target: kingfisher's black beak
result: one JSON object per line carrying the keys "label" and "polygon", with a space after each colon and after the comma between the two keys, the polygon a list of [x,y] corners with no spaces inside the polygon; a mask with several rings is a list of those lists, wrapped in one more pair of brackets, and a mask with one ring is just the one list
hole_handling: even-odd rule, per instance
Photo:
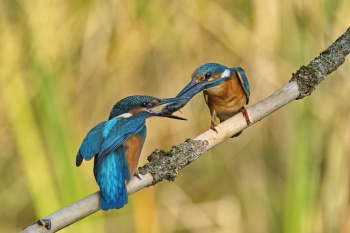
{"label": "kingfisher's black beak", "polygon": [[158,103],[152,106],[152,108],[155,107],[165,104],[173,102],[182,101],[180,100],[185,100],[189,99],[189,97],[183,96],[179,96],[174,98],[169,98],[157,99],[158,101]]}
{"label": "kingfisher's black beak", "polygon": [[184,118],[170,114],[168,114],[165,112],[159,112],[153,109],[153,107],[154,107],[165,104],[180,101],[189,101],[186,99],[190,99],[188,97],[180,96],[182,97],[168,98],[158,99],[159,102],[151,108],[150,108],[146,110],[155,116],[164,117],[181,120],[186,120],[188,119]]}
{"label": "kingfisher's black beak", "polygon": [[[196,84],[201,84],[200,83],[196,83],[195,80],[196,79],[192,79],[178,94],[176,97],[179,97],[183,95],[189,91],[192,87],[196,86]],[[202,84],[206,82],[201,82]]]}
{"label": "kingfisher's black beak", "polygon": [[181,99],[175,102],[172,102],[164,107],[161,111],[164,113],[169,115],[177,111],[183,107],[198,93],[206,89],[219,85],[223,82],[229,79],[229,77],[224,77],[222,78],[221,78],[209,81],[201,81],[196,83],[193,78],[185,87],[184,87],[176,97],[188,97],[185,99]]}
{"label": "kingfisher's black beak", "polygon": [[171,115],[157,111],[153,109],[147,109],[148,112],[155,116],[170,118],[180,120],[186,120],[188,119],[184,118],[174,115]]}

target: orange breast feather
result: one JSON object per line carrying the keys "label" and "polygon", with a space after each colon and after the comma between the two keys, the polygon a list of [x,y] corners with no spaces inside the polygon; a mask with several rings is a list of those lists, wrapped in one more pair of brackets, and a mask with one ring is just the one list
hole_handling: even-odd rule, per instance
{"label": "orange breast feather", "polygon": [[127,139],[123,144],[123,145],[127,147],[126,155],[126,159],[128,167],[129,167],[130,177],[134,176],[136,171],[137,171],[139,158],[140,158],[140,155],[144,142],[140,134],[136,134]]}
{"label": "orange breast feather", "polygon": [[237,75],[233,74],[230,79],[224,82],[220,85],[209,89],[205,91],[205,95],[207,95],[207,103],[211,111],[215,110],[218,117],[222,120],[221,118],[226,118],[230,117],[236,113],[245,105],[246,101],[246,96],[244,91],[239,81]]}

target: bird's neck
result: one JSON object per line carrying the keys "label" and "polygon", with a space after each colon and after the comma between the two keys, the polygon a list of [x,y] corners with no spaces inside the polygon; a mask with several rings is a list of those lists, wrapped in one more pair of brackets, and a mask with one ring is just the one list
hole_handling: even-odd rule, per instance
{"label": "bird's neck", "polygon": [[130,110],[126,113],[121,114],[115,117],[120,118],[128,118],[136,115],[142,111],[144,109],[134,108],[136,109],[132,109]]}
{"label": "bird's neck", "polygon": [[122,118],[139,117],[143,117],[147,118],[151,116],[152,116],[152,114],[146,111],[129,111],[129,112],[122,114],[119,115],[114,118]]}
{"label": "bird's neck", "polygon": [[128,112],[129,113],[124,113],[115,117],[116,118],[128,118],[132,116],[133,116],[133,114]]}

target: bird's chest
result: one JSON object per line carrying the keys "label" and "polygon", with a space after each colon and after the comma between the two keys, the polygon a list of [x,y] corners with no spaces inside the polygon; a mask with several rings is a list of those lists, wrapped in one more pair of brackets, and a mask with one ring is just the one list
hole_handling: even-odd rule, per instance
{"label": "bird's chest", "polygon": [[131,178],[135,173],[137,171],[138,163],[143,145],[144,143],[144,139],[141,134],[136,134],[134,135],[133,135],[126,140],[124,141],[123,146],[127,147],[126,154],[126,161],[129,169],[130,175]]}
{"label": "bird's chest", "polygon": [[206,96],[206,101],[211,111],[215,111],[217,116],[219,117],[221,121],[225,120],[230,117],[237,113],[245,104],[247,98],[243,89],[241,85],[237,79],[233,78],[225,82],[218,86],[209,89],[204,92],[205,98]]}

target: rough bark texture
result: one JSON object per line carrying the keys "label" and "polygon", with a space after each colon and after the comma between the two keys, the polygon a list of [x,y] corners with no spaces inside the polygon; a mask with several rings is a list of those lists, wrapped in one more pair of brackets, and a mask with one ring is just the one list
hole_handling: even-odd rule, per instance
{"label": "rough bark texture", "polygon": [[339,66],[343,64],[346,56],[350,53],[350,28],[348,28],[346,32],[340,37],[330,46],[317,57],[306,66],[303,66],[295,73],[290,81],[295,81],[297,82],[300,94],[297,99],[301,99],[311,94],[315,89],[318,84],[323,81],[326,76],[336,70]]}
{"label": "rough bark texture", "polygon": [[152,175],[154,179],[152,185],[153,185],[165,179],[169,181],[174,181],[178,174],[178,171],[198,158],[202,154],[206,152],[207,141],[203,140],[198,141],[196,140],[187,139],[187,140],[179,145],[172,147],[169,151],[165,151],[156,149],[148,158],[149,163],[145,164],[143,167],[139,168],[139,172],[144,175],[148,173]]}

